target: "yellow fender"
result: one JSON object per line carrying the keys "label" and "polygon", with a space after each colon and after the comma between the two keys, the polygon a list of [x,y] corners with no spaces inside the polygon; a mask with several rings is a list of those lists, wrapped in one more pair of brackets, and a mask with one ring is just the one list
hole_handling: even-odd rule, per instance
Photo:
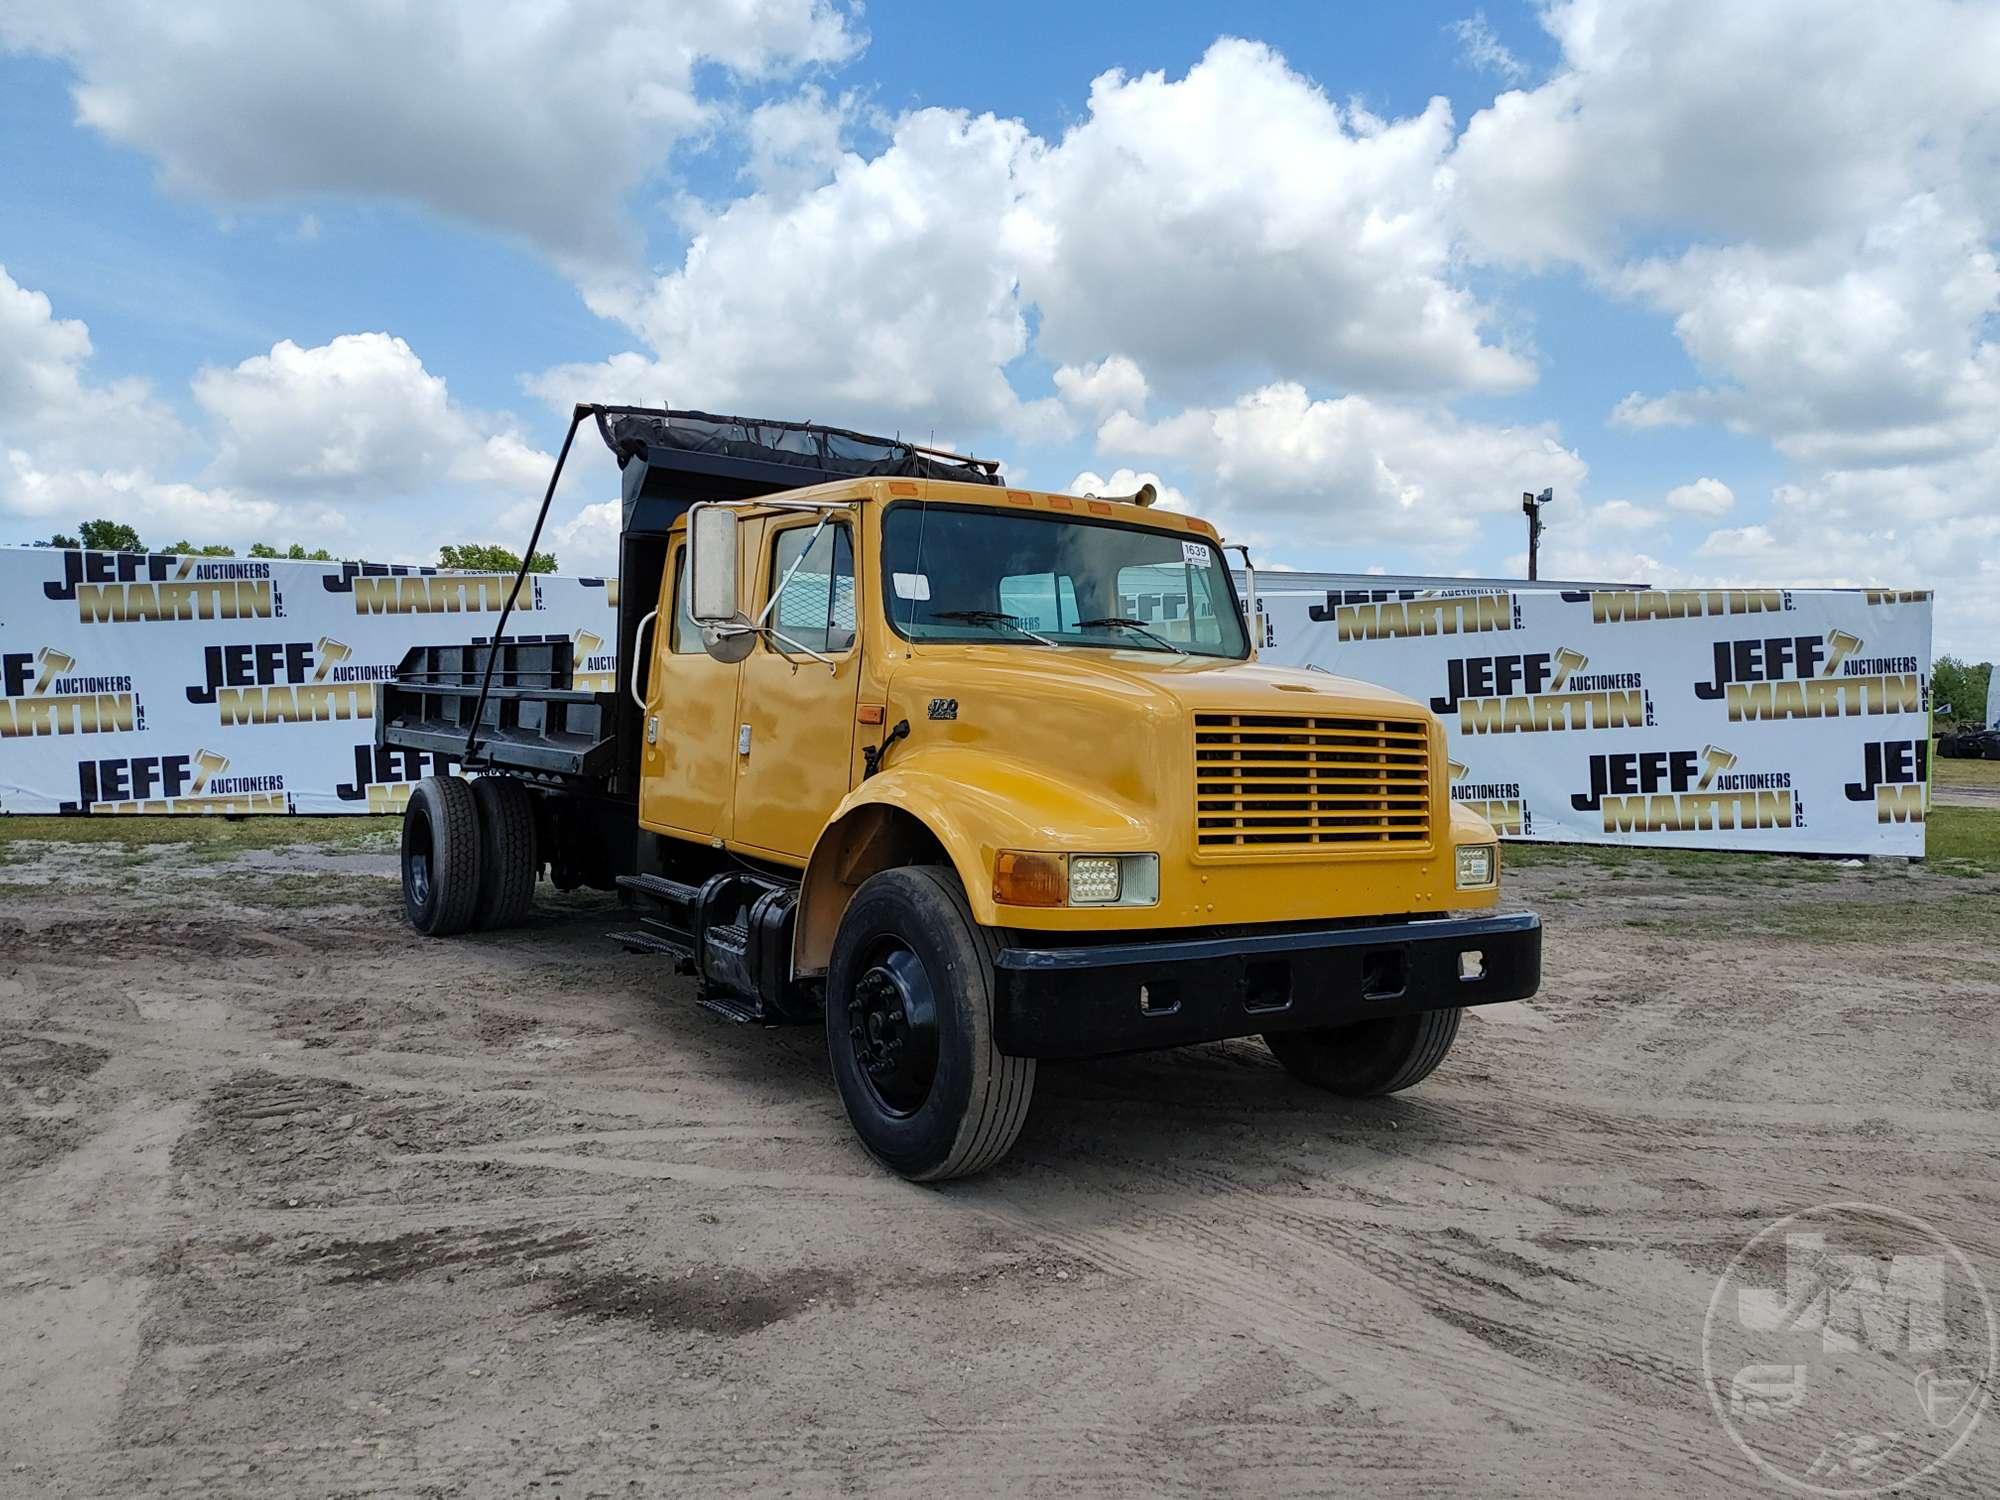
{"label": "yellow fender", "polygon": [[977,750],[944,745],[907,753],[888,769],[860,783],[841,802],[815,844],[802,883],[794,943],[794,972],[805,976],[825,970],[842,913],[860,883],[879,870],[935,858],[940,849],[958,874],[976,920],[985,926],[1003,925],[990,885],[998,849],[1059,850],[1071,848],[1126,849],[1158,847],[1153,822],[1139,809],[1087,784],[1050,776],[1048,768]]}

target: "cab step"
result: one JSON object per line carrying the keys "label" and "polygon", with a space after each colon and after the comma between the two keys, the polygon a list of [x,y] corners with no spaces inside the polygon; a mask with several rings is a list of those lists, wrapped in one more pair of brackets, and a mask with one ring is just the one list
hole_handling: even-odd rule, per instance
{"label": "cab step", "polygon": [[616,877],[616,884],[620,889],[643,895],[663,904],[691,912],[700,895],[700,887],[687,884],[654,874],[629,874]]}
{"label": "cab step", "polygon": [[685,940],[661,931],[629,930],[609,933],[608,937],[629,951],[664,955],[672,959],[677,972],[685,974],[694,972],[694,951]]}
{"label": "cab step", "polygon": [[722,1019],[736,1024],[765,1025],[776,1024],[758,1003],[709,987],[705,987],[697,1002],[704,1008]]}

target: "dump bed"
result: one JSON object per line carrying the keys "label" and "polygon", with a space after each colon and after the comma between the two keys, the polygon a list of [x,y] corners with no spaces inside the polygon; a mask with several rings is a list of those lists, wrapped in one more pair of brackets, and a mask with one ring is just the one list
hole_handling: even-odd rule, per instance
{"label": "dump bed", "polygon": [[[912,477],[999,484],[998,463],[829,426],[629,406],[580,406],[576,419],[590,418],[620,466],[622,492],[617,649],[622,681],[630,681],[629,663],[639,622],[658,600],[668,531],[693,504],[704,501],[744,500],[851,478]],[[487,684],[490,646],[451,641],[412,648],[383,690],[377,721],[377,744],[463,758],[468,767],[497,768],[628,798],[636,797],[640,709],[627,693],[576,690],[570,642],[504,639]]]}
{"label": "dump bed", "polygon": [[477,717],[477,741],[485,763],[556,780],[597,782],[610,775],[614,761],[613,714],[617,694],[574,689],[572,644],[569,640],[502,642],[490,685],[481,696],[493,647],[485,644],[418,646],[406,653],[393,680],[383,686],[377,713],[379,743],[463,758]]}

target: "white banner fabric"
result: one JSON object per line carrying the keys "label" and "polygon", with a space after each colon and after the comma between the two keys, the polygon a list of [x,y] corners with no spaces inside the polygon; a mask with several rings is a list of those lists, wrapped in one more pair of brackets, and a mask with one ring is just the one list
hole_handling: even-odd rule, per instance
{"label": "white banner fabric", "polygon": [[[355,813],[400,811],[415,780],[451,765],[429,755],[375,749],[375,695],[411,646],[489,640],[514,577],[397,567],[34,548],[0,548],[0,811],[15,813],[96,812]],[[508,620],[508,640],[571,639],[581,688],[602,692],[615,686],[615,580],[530,575]]]}
{"label": "white banner fabric", "polygon": [[1447,728],[1454,798],[1477,808],[1507,837],[1561,841],[1864,855],[1923,855],[1928,785],[1931,600],[1925,592],[1783,590],[1508,592],[1348,588],[1288,593],[1283,573],[1259,578],[1266,662],[1318,668],[1387,686],[1433,708]]}

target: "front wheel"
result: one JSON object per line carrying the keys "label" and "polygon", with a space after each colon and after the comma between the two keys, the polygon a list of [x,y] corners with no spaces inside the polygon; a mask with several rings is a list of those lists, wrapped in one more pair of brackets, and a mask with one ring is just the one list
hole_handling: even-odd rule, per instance
{"label": "front wheel", "polygon": [[1338,1027],[1265,1034],[1264,1040],[1281,1065],[1299,1080],[1350,1098],[1383,1095],[1406,1089],[1425,1078],[1441,1063],[1457,1036],[1462,1010],[1454,1008],[1368,1020]]}
{"label": "front wheel", "polygon": [[825,1021],[831,1067],[850,1121],[868,1151],[890,1169],[914,1181],[938,1181],[976,1173],[998,1162],[1014,1144],[1027,1115],[1035,1077],[1035,1060],[1002,1055],[993,1044],[994,959],[1001,945],[995,932],[976,923],[961,887],[949,869],[918,865],[880,872],[863,883],[841,920],[829,965]]}

